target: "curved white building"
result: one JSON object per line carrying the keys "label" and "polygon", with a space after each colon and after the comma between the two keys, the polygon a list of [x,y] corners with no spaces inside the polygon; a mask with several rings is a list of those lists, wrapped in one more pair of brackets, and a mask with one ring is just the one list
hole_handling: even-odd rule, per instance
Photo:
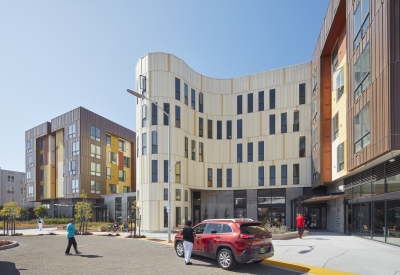
{"label": "curved white building", "polygon": [[[141,57],[136,66],[137,90],[171,114],[171,164],[177,161],[182,162],[171,169],[171,217],[172,227],[183,224],[188,218],[195,223],[205,218],[247,217],[257,220],[269,219],[274,223],[284,223],[291,227],[293,214],[291,203],[292,199],[304,194],[306,189],[311,190],[312,175],[311,148],[311,62],[231,79],[217,79],[201,75],[188,66],[184,61],[171,54],[161,53],[151,53]],[[143,230],[165,232],[167,228],[168,176],[168,120],[162,111],[149,101],[138,99],[137,104],[136,122],[137,128],[137,193]]]}

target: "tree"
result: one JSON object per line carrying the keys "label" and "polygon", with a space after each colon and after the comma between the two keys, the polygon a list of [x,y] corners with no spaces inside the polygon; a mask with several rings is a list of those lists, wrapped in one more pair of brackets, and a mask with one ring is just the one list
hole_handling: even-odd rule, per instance
{"label": "tree", "polygon": [[36,217],[42,217],[42,218],[48,215],[48,212],[45,206],[44,205],[40,205],[35,208],[34,207],[34,212]]}
{"label": "tree", "polygon": [[[136,236],[136,231],[137,227],[136,229],[137,219],[137,213],[136,213],[138,208],[137,206],[137,202],[136,200],[132,202],[131,211],[132,215],[131,213],[131,219],[134,220],[134,236]],[[131,233],[132,235],[132,230]]]}
{"label": "tree", "polygon": [[25,219],[27,219],[27,217],[29,214],[29,212],[27,208],[23,207],[21,207],[20,210],[20,216],[24,218]]}
{"label": "tree", "polygon": [[18,202],[7,202],[3,205],[3,209],[0,212],[0,216],[9,219],[13,221],[21,216],[21,207],[19,207]]}
{"label": "tree", "polygon": [[87,232],[88,222],[92,217],[92,205],[88,202],[87,201],[87,194],[82,188],[82,194],[79,196],[83,199],[75,205],[75,219],[80,220],[79,232]]}

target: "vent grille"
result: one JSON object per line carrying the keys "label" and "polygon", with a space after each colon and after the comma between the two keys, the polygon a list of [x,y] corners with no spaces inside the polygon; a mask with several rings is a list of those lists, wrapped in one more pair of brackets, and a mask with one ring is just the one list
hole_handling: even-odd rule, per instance
{"label": "vent grille", "polygon": [[384,178],[384,163],[381,164],[376,166],[372,168],[372,180],[374,181],[378,181]]}

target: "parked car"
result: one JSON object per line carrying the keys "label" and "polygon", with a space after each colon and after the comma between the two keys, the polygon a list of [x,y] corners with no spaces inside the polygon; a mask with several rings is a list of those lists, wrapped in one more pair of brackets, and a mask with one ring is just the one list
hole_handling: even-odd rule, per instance
{"label": "parked car", "polygon": [[[252,219],[209,219],[199,223],[193,227],[196,235],[194,239],[192,254],[209,257],[217,260],[220,267],[227,270],[234,268],[237,263],[261,263],[264,259],[274,256],[274,251],[272,241],[272,233],[265,228],[261,226],[261,222],[250,220]],[[177,233],[174,240],[175,251],[179,257],[184,257],[183,236]]]}

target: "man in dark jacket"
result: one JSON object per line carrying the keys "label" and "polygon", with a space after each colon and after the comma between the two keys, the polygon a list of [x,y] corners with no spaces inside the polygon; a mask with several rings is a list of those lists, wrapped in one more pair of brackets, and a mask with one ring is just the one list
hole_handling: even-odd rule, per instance
{"label": "man in dark jacket", "polygon": [[192,265],[191,261],[190,263],[191,254],[194,242],[194,238],[195,236],[193,228],[191,228],[192,223],[189,219],[186,223],[186,225],[183,229],[182,231],[183,239],[184,252],[185,256],[185,261],[186,265]]}

